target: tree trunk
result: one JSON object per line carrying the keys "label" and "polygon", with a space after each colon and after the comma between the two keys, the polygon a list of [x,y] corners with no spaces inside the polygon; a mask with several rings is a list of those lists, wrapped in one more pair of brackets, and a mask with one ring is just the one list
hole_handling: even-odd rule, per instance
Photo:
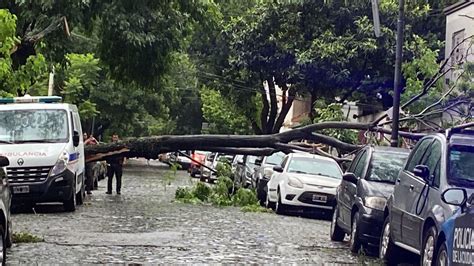
{"label": "tree trunk", "polygon": [[273,128],[272,133],[278,133],[283,125],[285,119],[293,103],[296,96],[296,92],[295,89],[291,88],[286,90],[284,90],[288,92],[288,96],[286,100],[282,102],[282,108]]}
{"label": "tree trunk", "polygon": [[269,90],[270,100],[270,112],[268,118],[268,122],[267,124],[265,133],[269,134],[273,132],[272,131],[278,111],[278,101],[276,93],[275,82],[274,84],[273,77],[269,79],[267,79],[267,81]]}
{"label": "tree trunk", "polygon": [[[370,124],[343,122],[323,122],[276,134],[258,135],[194,135],[172,136],[160,136],[137,138],[133,138],[116,143],[105,144],[86,146],[85,153],[87,162],[95,161],[114,156],[139,157],[150,159],[156,159],[160,153],[170,152],[180,150],[204,150],[240,154],[268,155],[278,151],[282,151],[289,152],[292,146],[288,146],[288,142],[308,139],[340,149],[348,152],[353,151],[362,146],[343,142],[332,137],[314,133],[314,131],[325,129],[346,129],[367,130],[377,132],[390,133],[390,130],[382,128],[374,127]],[[424,136],[424,134],[405,132],[401,131],[400,136],[412,139],[418,139]]]}

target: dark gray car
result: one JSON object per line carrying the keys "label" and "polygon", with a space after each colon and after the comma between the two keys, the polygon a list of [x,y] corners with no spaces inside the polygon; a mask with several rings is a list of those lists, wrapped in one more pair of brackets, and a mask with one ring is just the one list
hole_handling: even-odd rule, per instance
{"label": "dark gray car", "polygon": [[256,166],[252,178],[253,185],[256,189],[257,193],[257,197],[262,205],[265,203],[267,190],[267,184],[270,178],[273,173],[273,167],[276,165],[280,165],[285,155],[283,152],[278,152],[271,155],[272,156],[267,156],[260,158],[255,161]]}
{"label": "dark gray car", "polygon": [[378,247],[381,230],[384,220],[384,215],[383,211],[387,200],[393,190],[398,173],[403,167],[410,151],[405,149],[375,146],[367,146],[359,151],[346,172],[343,176],[343,180],[337,190],[336,198],[337,202],[333,215],[330,235],[332,240],[337,241],[342,241],[347,233],[350,237],[350,248],[352,252],[358,252],[361,246],[370,247]]}
{"label": "dark gray car", "polygon": [[379,253],[379,257],[391,263],[396,261],[400,253],[400,248],[420,255],[420,265],[431,265],[436,258],[438,246],[436,246],[438,234],[443,223],[453,214],[455,207],[443,202],[441,196],[442,192],[451,187],[465,188],[469,196],[474,190],[474,132],[457,129],[448,131],[447,135],[441,134],[436,134],[425,137],[419,141],[411,153],[405,166],[399,175],[392,195],[389,199],[384,213],[385,219]]}

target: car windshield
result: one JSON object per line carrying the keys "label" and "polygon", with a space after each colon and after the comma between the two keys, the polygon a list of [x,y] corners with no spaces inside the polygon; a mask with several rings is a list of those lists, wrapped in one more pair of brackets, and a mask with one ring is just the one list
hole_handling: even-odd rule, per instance
{"label": "car windshield", "polygon": [[69,126],[68,128],[67,113],[65,110],[43,110],[12,110],[0,111],[0,144],[17,143],[40,143],[65,142],[68,140]]}
{"label": "car windshield", "polygon": [[320,175],[340,179],[342,178],[342,173],[337,163],[331,161],[314,158],[309,158],[295,157],[297,158],[292,158],[289,164],[288,169],[288,173],[297,173],[313,175]]}
{"label": "car windshield", "polygon": [[251,166],[255,166],[256,164],[255,165],[256,160],[260,157],[256,156],[248,156],[247,160],[247,164]]}
{"label": "car windshield", "polygon": [[386,152],[375,151],[374,153],[366,180],[370,181],[383,182],[394,183],[408,156],[408,153],[404,153]]}
{"label": "car windshield", "polygon": [[222,162],[231,163],[233,159],[233,156],[231,155],[222,154],[218,154],[217,158],[216,159],[217,162]]}
{"label": "car windshield", "polygon": [[474,187],[474,147],[470,146],[451,146],[449,154],[449,166],[448,170],[449,172],[448,176],[451,183],[455,183],[459,185],[465,186]]}
{"label": "car windshield", "polygon": [[272,156],[267,157],[266,162],[266,164],[273,165],[279,165],[283,159],[285,155],[285,154],[281,152],[278,152],[271,155]]}

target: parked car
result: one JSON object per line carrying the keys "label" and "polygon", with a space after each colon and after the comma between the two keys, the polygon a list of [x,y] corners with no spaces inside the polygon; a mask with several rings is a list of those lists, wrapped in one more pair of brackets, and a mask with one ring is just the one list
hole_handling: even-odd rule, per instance
{"label": "parked car", "polygon": [[11,189],[9,185],[6,166],[10,165],[8,158],[0,155],[0,178],[2,182],[0,182],[0,213],[1,217],[0,222],[0,234],[1,242],[0,240],[1,248],[1,256],[0,260],[2,265],[5,265],[6,259],[6,248],[10,248],[12,245],[12,223],[11,218],[10,211],[12,196]]}
{"label": "parked car", "polygon": [[257,197],[261,205],[264,205],[266,198],[266,192],[267,184],[270,178],[273,173],[273,167],[280,164],[283,159],[285,155],[283,152],[278,152],[268,156],[262,157],[256,160],[255,164],[256,164],[255,170],[252,177],[257,194]]}
{"label": "parked car", "polygon": [[256,156],[250,155],[246,155],[237,161],[237,165],[235,170],[234,181],[236,187],[240,187],[247,188],[251,186],[252,184],[252,177],[256,167],[256,160],[260,157]]}
{"label": "parked car", "polygon": [[267,185],[267,194],[266,205],[269,207],[275,207],[275,211],[279,214],[284,214],[289,208],[293,208],[306,209],[304,208],[317,209],[332,212],[336,202],[335,198],[336,190],[342,179],[342,171],[336,161],[330,158],[317,155],[302,153],[293,153],[285,156],[280,165],[274,166],[274,172]]}
{"label": "parked car", "polygon": [[217,172],[209,170],[211,169],[216,170],[217,166],[219,162],[225,162],[229,163],[232,162],[234,156],[222,153],[216,153],[218,152],[214,153],[210,153],[206,158],[205,163],[204,165],[208,167],[201,167],[202,174],[201,177],[201,181],[206,181],[206,180],[210,183],[214,183],[217,179]]}
{"label": "parked car", "polygon": [[395,185],[394,192],[388,200],[385,212],[385,219],[379,252],[379,258],[391,262],[396,260],[400,253],[400,248],[420,255],[420,265],[430,265],[435,261],[438,248],[435,244],[442,225],[455,212],[455,207],[442,201],[441,193],[451,187],[465,188],[469,196],[474,190],[474,132],[458,128],[448,130],[446,134],[435,134],[427,136],[421,139],[410,154],[409,158],[404,168],[400,173]]}
{"label": "parked car", "polygon": [[234,182],[235,184],[235,178],[237,175],[237,170],[239,170],[239,166],[238,168],[239,163],[243,163],[243,159],[244,155],[235,155],[233,160],[232,161],[231,165],[232,179]]}
{"label": "parked car", "polygon": [[409,150],[405,149],[369,145],[360,150],[350,165],[347,171],[343,176],[343,180],[337,189],[336,197],[337,203],[333,216],[330,229],[330,236],[332,241],[342,241],[347,233],[350,237],[350,248],[352,252],[358,252],[361,246],[370,247],[378,247],[381,233],[381,229],[384,221],[384,210],[386,202],[393,191],[395,183],[399,172],[403,167],[409,154]]}
{"label": "parked car", "polygon": [[442,195],[442,200],[446,203],[458,207],[458,209],[455,214],[448,219],[441,227],[441,231],[438,237],[436,247],[438,248],[436,265],[474,265],[474,194],[472,194],[469,199],[465,189],[455,188],[449,188]]}
{"label": "parked car", "polygon": [[190,170],[189,169],[191,177],[196,177],[196,175],[201,175],[201,165],[205,163],[206,155],[210,153],[206,151],[193,151],[192,155],[191,156],[193,160],[191,161]]}
{"label": "parked car", "polygon": [[107,165],[106,161],[98,161],[94,163],[93,168],[93,189],[97,189],[98,187],[98,181],[104,179],[107,175]]}
{"label": "parked car", "polygon": [[[179,165],[181,170],[186,170],[188,171],[191,165],[191,159],[187,157],[188,155],[190,158],[191,154],[190,151],[181,151],[177,152],[171,153],[170,158],[170,163],[173,164],[177,164]],[[186,156],[183,155],[184,153]]]}

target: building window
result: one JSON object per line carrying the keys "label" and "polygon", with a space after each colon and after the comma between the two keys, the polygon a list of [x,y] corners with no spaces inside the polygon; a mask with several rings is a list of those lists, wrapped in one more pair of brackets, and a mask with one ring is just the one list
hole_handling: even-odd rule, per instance
{"label": "building window", "polygon": [[460,44],[464,39],[465,37],[465,30],[463,29],[454,33],[453,32],[452,42],[452,46],[454,50],[452,59],[453,61],[453,65],[462,64],[464,61],[465,54],[464,43]]}

